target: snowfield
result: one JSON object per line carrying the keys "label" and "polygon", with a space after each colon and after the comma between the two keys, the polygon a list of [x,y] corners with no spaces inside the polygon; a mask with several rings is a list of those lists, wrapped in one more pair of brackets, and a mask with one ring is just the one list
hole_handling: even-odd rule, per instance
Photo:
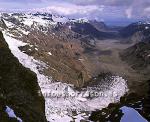
{"label": "snowfield", "polygon": [[120,108],[122,111],[124,115],[123,116],[121,119],[121,122],[128,122],[126,121],[131,122],[149,122],[141,116],[135,109],[129,107],[123,106],[124,107]]}
{"label": "snowfield", "polygon": [[13,109],[12,109],[8,106],[6,106],[6,110],[5,111],[8,115],[10,118],[16,118],[19,122],[23,122],[22,121],[19,117],[16,116]]}
{"label": "snowfield", "polygon": [[[121,96],[123,96],[128,90],[126,82],[122,77],[116,76],[112,76],[111,78],[112,82],[108,85],[100,85],[94,88],[86,88],[79,91],[75,89],[73,85],[59,82],[52,82],[52,78],[44,75],[40,73],[44,68],[48,68],[46,64],[43,62],[34,59],[34,57],[28,55],[20,51],[18,47],[27,45],[28,44],[18,40],[17,40],[11,36],[8,32],[4,31],[3,30],[3,34],[5,39],[8,44],[11,51],[15,57],[17,57],[20,63],[27,68],[28,68],[37,74],[38,81],[39,85],[41,88],[42,93],[45,98],[45,110],[46,116],[48,121],[53,122],[69,122],[71,121],[80,122],[80,120],[87,120],[90,113],[90,111],[96,110],[97,109],[101,109],[108,106],[110,102],[111,103],[118,102]],[[76,111],[76,115],[72,115],[72,111]],[[98,89],[102,87],[106,88],[102,90]],[[29,24],[31,23],[26,22]],[[40,91],[39,94],[40,96]]]}

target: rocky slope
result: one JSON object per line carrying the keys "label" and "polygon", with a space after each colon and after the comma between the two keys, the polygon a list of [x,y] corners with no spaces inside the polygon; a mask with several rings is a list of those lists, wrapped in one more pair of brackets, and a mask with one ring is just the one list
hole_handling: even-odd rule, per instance
{"label": "rocky slope", "polygon": [[[69,27],[61,27],[62,23],[54,21],[54,20],[61,21],[61,20],[62,19],[54,17],[52,19],[52,15],[47,14],[45,15],[37,13],[37,14],[30,15],[22,14],[13,14],[11,15],[7,14],[2,15],[2,19],[1,23],[3,23],[3,25],[7,24],[7,30],[10,34],[14,35],[16,39],[22,40],[27,43],[28,41],[31,45],[35,45],[32,47],[30,46],[20,47],[20,49],[28,54],[28,55],[33,56],[37,59],[43,61],[47,62],[47,65],[51,65],[51,67],[44,71],[46,75],[51,76],[52,76],[54,80],[64,81],[68,83],[73,83],[77,86],[78,86],[82,85],[84,81],[81,76],[86,80],[91,77],[78,59],[80,59],[81,51],[83,50],[81,46],[79,41],[75,42],[73,41],[75,36],[78,36],[78,34],[75,34],[69,30]],[[1,27],[5,30],[5,29],[2,25]],[[69,37],[70,34],[73,37]]]}
{"label": "rocky slope", "polygon": [[[83,19],[75,20],[70,20],[64,17],[53,15],[46,13],[25,14],[21,13],[15,13],[11,14],[3,13],[1,16],[0,27],[4,30],[8,32],[11,36],[17,39],[21,40],[26,43],[30,44],[27,46],[20,47],[20,49],[29,55],[33,56],[37,59],[42,61],[47,62],[48,68],[44,70],[44,74],[49,75],[47,76],[52,76],[54,80],[57,80],[73,84],[78,87],[82,87],[86,82],[88,82],[93,75],[94,70],[96,71],[96,69],[90,69],[89,67],[85,66],[85,64],[92,65],[87,56],[87,50],[91,51],[91,52],[96,50],[95,46],[97,40],[101,39],[112,38],[116,38],[116,33],[107,31],[106,32],[99,29],[95,28],[94,23],[100,24],[97,22],[92,23]],[[103,29],[104,27],[100,27]]]}
{"label": "rocky slope", "polygon": [[128,48],[121,53],[122,59],[126,61],[126,62],[130,64],[133,69],[138,70],[145,72],[145,74],[148,74],[150,71],[150,43],[148,42],[140,42],[138,43],[133,46]]}
{"label": "rocky slope", "polygon": [[16,57],[15,58],[9,49],[9,48],[3,37],[3,35],[0,31],[0,117],[1,115],[0,120],[2,122],[14,121],[12,122],[17,121],[17,120],[17,118],[13,117],[9,118],[9,117],[5,111],[8,109],[9,112],[8,106],[13,110],[17,117],[21,119],[22,120],[18,120],[19,121],[30,122],[46,122],[45,113],[45,109],[44,100],[42,95],[40,91],[40,88],[37,82],[36,74],[21,65]]}
{"label": "rocky slope", "polygon": [[105,28],[100,26],[99,28],[98,26],[96,27],[97,26],[93,24],[96,24],[101,25],[101,23],[98,23],[95,21],[92,22],[85,22],[81,24],[82,23],[75,23],[71,26],[71,30],[73,30],[73,31],[82,35],[88,36],[92,38],[93,39],[98,39],[100,40],[112,38],[110,39],[115,38],[116,38],[116,36],[114,32],[104,31],[106,30],[100,30],[100,28],[103,29]]}
{"label": "rocky slope", "polygon": [[119,31],[120,35],[124,41],[122,42],[127,43],[134,43],[134,44],[144,40],[148,38],[149,38],[149,34],[148,34],[150,30],[150,23],[148,22],[135,22],[137,23],[133,23],[124,28]]}
{"label": "rocky slope", "polygon": [[[148,76],[148,75],[150,71],[150,32],[149,34],[150,30],[150,24],[148,23],[140,23],[138,27],[138,30],[136,28],[136,31],[138,31],[141,33],[140,35],[138,34],[140,37],[138,42],[134,45],[126,49],[120,53],[120,55],[123,61],[127,62],[133,69],[145,75],[145,77]],[[134,38],[133,42],[135,40]],[[134,33],[133,35],[135,35]]]}

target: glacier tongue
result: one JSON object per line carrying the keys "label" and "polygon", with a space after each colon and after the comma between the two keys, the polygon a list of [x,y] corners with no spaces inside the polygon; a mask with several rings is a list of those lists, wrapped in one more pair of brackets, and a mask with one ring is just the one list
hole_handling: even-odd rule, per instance
{"label": "glacier tongue", "polygon": [[[82,119],[87,119],[88,117],[89,116],[84,114],[86,113],[90,114],[90,111],[92,111],[96,109],[101,109],[108,106],[109,103],[111,103],[119,101],[120,97],[124,95],[127,91],[128,90],[126,82],[122,77],[116,76],[112,76],[112,82],[108,85],[110,86],[99,86],[95,88],[86,88],[82,90],[79,91],[74,88],[73,85],[68,84],[59,82],[54,83],[53,81],[52,83],[52,78],[46,76],[40,73],[43,69],[43,68],[47,68],[46,64],[43,62],[35,60],[34,57],[28,55],[20,51],[18,47],[26,45],[27,44],[23,42],[10,37],[6,31],[2,31],[5,39],[8,44],[10,49],[14,56],[18,58],[19,62],[24,66],[31,69],[31,70],[37,74],[38,82],[41,88],[42,93],[45,98],[45,110],[46,116],[48,121],[53,122],[63,122],[61,121],[69,122],[74,120],[77,122],[81,120]],[[100,87],[107,87],[103,91],[99,90]],[[76,111],[76,115],[72,115],[72,111]],[[93,96],[90,99],[89,96]],[[36,67],[40,67],[40,69],[38,68]]]}

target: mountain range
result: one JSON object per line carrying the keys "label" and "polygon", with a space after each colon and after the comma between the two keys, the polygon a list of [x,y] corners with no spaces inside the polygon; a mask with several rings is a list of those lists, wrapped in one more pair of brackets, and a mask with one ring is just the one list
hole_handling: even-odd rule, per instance
{"label": "mountain range", "polygon": [[[144,117],[148,120],[150,115],[148,111],[149,107],[148,103],[149,97],[149,82],[150,78],[149,74],[150,68],[150,22],[139,22],[133,23],[125,27],[112,27],[107,25],[103,22],[99,22],[95,20],[79,19],[70,19],[63,16],[55,15],[48,13],[36,12],[38,13],[0,13],[0,29],[2,32],[0,38],[0,95],[2,114],[3,116],[2,121],[12,121],[43,122],[47,121],[54,122],[62,121],[66,122],[73,121],[110,121],[114,122],[119,121],[123,115],[120,110],[124,106],[130,107],[136,110]],[[7,109],[14,111],[16,115],[11,118]],[[95,97],[95,93],[103,93]],[[103,116],[104,113],[105,113],[111,117]],[[136,109],[142,105],[140,110]],[[138,105],[135,102],[141,101]],[[119,117],[114,117],[116,113]],[[111,96],[113,92],[115,95]],[[74,96],[70,97],[73,93]]]}

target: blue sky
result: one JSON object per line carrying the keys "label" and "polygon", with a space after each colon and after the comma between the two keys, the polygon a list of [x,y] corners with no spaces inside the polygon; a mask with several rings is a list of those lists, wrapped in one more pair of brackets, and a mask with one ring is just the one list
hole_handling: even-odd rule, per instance
{"label": "blue sky", "polygon": [[150,14],[150,0],[0,0],[0,10],[3,11],[15,10],[19,9],[22,11],[26,11],[30,9],[32,11],[43,11],[50,12],[66,16],[73,18],[80,18],[78,17],[87,18],[91,18],[101,20],[114,20],[116,19],[121,20],[125,19],[132,20],[144,19],[149,18]]}

